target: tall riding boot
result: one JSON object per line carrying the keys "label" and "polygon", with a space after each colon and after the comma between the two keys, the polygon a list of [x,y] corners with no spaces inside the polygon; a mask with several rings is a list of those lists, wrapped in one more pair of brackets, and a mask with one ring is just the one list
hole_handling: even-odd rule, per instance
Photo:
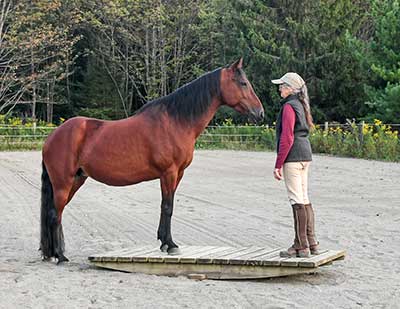
{"label": "tall riding boot", "polygon": [[310,255],[309,247],[307,237],[307,216],[304,204],[295,204],[292,205],[294,221],[295,236],[294,243],[291,247],[284,251],[281,251],[280,254],[281,257],[309,257]]}
{"label": "tall riding boot", "polygon": [[305,204],[305,207],[307,215],[307,236],[310,248],[310,251],[312,255],[318,255],[319,253],[318,247],[319,243],[316,238],[315,233],[315,218],[313,208],[311,203],[307,204]]}

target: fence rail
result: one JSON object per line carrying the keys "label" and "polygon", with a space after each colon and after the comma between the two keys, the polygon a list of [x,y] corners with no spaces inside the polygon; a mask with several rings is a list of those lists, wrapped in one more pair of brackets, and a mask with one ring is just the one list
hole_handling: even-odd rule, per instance
{"label": "fence rail", "polygon": [[[317,125],[315,130],[311,133],[310,138],[314,152],[318,152],[355,157],[373,158],[381,158],[396,161],[400,160],[400,147],[398,133],[400,128],[400,124],[375,124],[361,122],[357,124],[353,123],[344,124],[332,123],[326,123]],[[275,149],[276,142],[274,126],[262,125],[264,126],[208,126],[196,141],[196,148],[219,149],[252,150],[271,150]],[[46,138],[56,127],[26,125],[22,126],[0,125],[0,150],[40,150]],[[397,135],[397,140],[392,137]]]}

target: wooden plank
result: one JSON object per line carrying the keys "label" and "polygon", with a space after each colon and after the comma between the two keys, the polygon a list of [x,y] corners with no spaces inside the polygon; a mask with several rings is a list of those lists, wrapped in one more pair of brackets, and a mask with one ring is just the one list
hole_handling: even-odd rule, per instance
{"label": "wooden plank", "polygon": [[[101,257],[101,261],[117,261],[117,260],[120,255],[125,255],[123,254],[130,253],[132,250],[132,248],[124,248],[124,249],[111,252],[107,254],[103,254]],[[145,246],[149,248],[151,247],[149,246]],[[146,247],[142,247],[141,247],[142,249]]]}
{"label": "wooden plank", "polygon": [[182,246],[181,249],[181,254],[178,256],[183,257],[189,257],[201,251],[205,250],[205,248],[212,248],[212,246]]}
{"label": "wooden plank", "polygon": [[[245,265],[254,266],[260,266],[265,265],[265,261],[267,260],[271,260],[272,259],[279,256],[279,252],[283,249],[282,248],[278,248],[267,252],[266,253],[248,260]],[[272,260],[272,261],[269,266],[274,266],[276,263]],[[279,261],[278,264],[279,266]]]}
{"label": "wooden plank", "polygon": [[[225,249],[218,252],[213,253],[212,257],[215,259],[216,258],[222,257],[233,252],[237,252],[238,248],[236,247],[222,247]],[[205,257],[206,259],[206,256]]]}
{"label": "wooden plank", "polygon": [[[308,261],[317,256],[311,255],[310,257],[306,258],[301,258],[295,257],[297,258],[292,258],[282,261],[281,262],[281,266],[296,267],[302,267],[300,264]],[[329,251],[327,250],[321,250],[320,253],[320,255],[325,253]]]}
{"label": "wooden plank", "polygon": [[263,260],[263,266],[280,266],[280,264],[283,258],[279,257],[279,251],[278,253],[271,257],[265,260]]}
{"label": "wooden plank", "polygon": [[328,262],[333,261],[337,259],[345,256],[346,252],[343,250],[330,250],[326,252],[312,257],[305,261],[300,262],[299,265],[301,267],[314,267],[314,268],[322,265]]}
{"label": "wooden plank", "polygon": [[[171,256],[169,256],[167,252],[162,252],[162,251],[158,249],[150,252],[146,254],[147,253],[142,253],[140,257],[136,254],[135,257],[135,262],[143,262],[158,263],[162,263],[166,262],[166,259],[172,260],[170,259],[176,260],[176,258],[175,257],[171,258]],[[193,247],[184,246],[179,247],[182,251],[187,250],[192,248]],[[145,257],[143,256],[147,256],[147,260],[143,259]]]}
{"label": "wooden plank", "polygon": [[[302,258],[292,257],[286,257],[280,261],[280,266],[287,267],[298,267],[299,265],[299,260],[303,259]],[[307,257],[306,259],[308,259]]]}
{"label": "wooden plank", "polygon": [[[282,258],[280,261],[280,266],[291,267],[300,267],[300,265],[299,263],[303,262],[307,262],[309,259],[314,257],[315,256],[311,256],[307,258],[291,257]],[[320,252],[323,253],[327,251],[327,250]]]}
{"label": "wooden plank", "polygon": [[157,251],[158,254],[161,251],[158,249],[156,249],[152,246],[147,246],[145,247],[134,249],[132,249],[129,251],[124,252],[116,254],[117,260],[118,262],[123,263],[128,263],[133,261],[133,257],[137,255],[146,254],[146,252],[149,252],[149,250]]}
{"label": "wooden plank", "polygon": [[165,257],[163,254],[162,256],[160,255],[158,256],[149,256],[147,262],[154,263],[163,263],[165,258]]}
{"label": "wooden plank", "polygon": [[[216,256],[218,256],[224,254],[229,251],[230,252],[234,249],[231,247],[225,247],[211,246],[213,247],[209,247],[207,251],[201,252],[200,252],[194,257],[196,265],[197,264],[203,264],[210,263],[210,259],[211,259]],[[183,262],[188,262],[190,258],[185,259],[181,261]],[[190,261],[193,262],[193,260]]]}
{"label": "wooden plank", "polygon": [[165,253],[161,251],[159,247],[149,246],[147,246],[141,249],[142,250],[137,250],[135,249],[130,252],[129,253],[129,254],[131,257],[152,254],[154,253],[154,255],[163,254]]}
{"label": "wooden plank", "polygon": [[157,253],[157,254],[160,253],[160,249],[158,248],[155,249],[154,246],[153,248],[146,251],[146,250],[140,252],[140,254],[134,253],[136,254],[132,255],[132,262],[135,262],[144,263],[148,261],[149,255]]}
{"label": "wooden plank", "polygon": [[246,265],[250,266],[251,265],[255,266],[256,265],[262,265],[262,260],[259,258],[261,257],[270,255],[281,249],[275,249],[271,250],[270,248],[258,248],[258,250],[240,256],[240,258],[230,260],[230,264],[235,265]]}
{"label": "wooden plank", "polygon": [[199,263],[198,260],[198,259],[205,258],[208,256],[212,255],[221,254],[219,253],[224,252],[227,250],[231,249],[231,247],[220,247],[210,246],[205,248],[208,248],[206,249],[198,252],[189,257],[182,257],[180,260],[181,263]]}
{"label": "wooden plank", "polygon": [[[97,254],[90,256],[89,255],[89,260],[92,261],[101,261],[102,257],[103,258],[111,257],[109,258],[115,257],[122,253],[131,251],[133,249],[131,248],[125,248],[117,250],[116,250],[102,254]],[[150,247],[148,246],[142,246],[144,247],[139,247],[141,248]]]}
{"label": "wooden plank", "polygon": [[207,279],[254,279],[275,277],[292,275],[297,274],[315,272],[315,268],[277,267],[253,266],[214,264],[189,264],[173,263],[169,264],[163,263],[128,263],[106,262],[93,262],[97,266],[122,271],[155,275],[180,276],[194,274],[204,274]]}
{"label": "wooden plank", "polygon": [[[247,257],[257,255],[258,252],[260,255],[263,250],[262,248],[257,247],[253,247],[253,250],[250,249],[241,253],[240,252],[237,256],[229,258],[229,264],[236,265],[246,265]],[[265,254],[265,249],[264,252]]]}
{"label": "wooden plank", "polygon": [[260,248],[260,251],[254,252],[253,254],[249,254],[249,255],[244,258],[246,258],[250,260],[258,260],[260,257],[265,256],[278,251],[282,249],[280,248],[272,248],[274,249],[268,248]]}
{"label": "wooden plank", "polygon": [[227,254],[238,250],[238,248],[230,247],[214,247],[216,248],[205,254],[197,258],[197,264],[208,264],[213,262],[211,261],[217,257],[222,256],[223,256]]}
{"label": "wooden plank", "polygon": [[242,248],[235,248],[236,250],[230,253],[211,259],[212,260],[208,263],[219,264],[229,264],[229,260],[232,259],[234,259],[242,254],[244,254],[252,252],[257,248],[255,247],[244,247]]}
{"label": "wooden plank", "polygon": [[[180,246],[180,250],[184,253],[171,259],[175,262],[176,258],[177,257],[179,257],[189,255],[189,256],[197,252],[197,251],[204,250],[204,246]],[[170,256],[165,252],[160,252],[160,254],[152,255],[154,254],[149,254],[149,256],[147,262],[154,263],[161,263],[166,262],[166,257],[169,263],[171,260]]]}

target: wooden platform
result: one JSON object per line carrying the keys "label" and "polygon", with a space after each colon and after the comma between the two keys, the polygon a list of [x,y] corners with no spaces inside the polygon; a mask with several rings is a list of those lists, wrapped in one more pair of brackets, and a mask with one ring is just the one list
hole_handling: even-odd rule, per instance
{"label": "wooden platform", "polygon": [[282,258],[278,256],[282,248],[275,249],[256,247],[242,247],[238,248],[230,247],[202,246],[180,246],[182,254],[173,256],[163,253],[157,248],[146,246],[135,248],[130,248],[112,252],[90,256],[89,261],[99,267],[122,271],[142,273],[156,275],[179,276],[184,275],[190,277],[202,279],[250,279],[275,277],[314,272],[321,266],[328,264],[335,260],[344,258],[346,252],[342,250],[331,250],[321,251],[321,254],[307,258]]}

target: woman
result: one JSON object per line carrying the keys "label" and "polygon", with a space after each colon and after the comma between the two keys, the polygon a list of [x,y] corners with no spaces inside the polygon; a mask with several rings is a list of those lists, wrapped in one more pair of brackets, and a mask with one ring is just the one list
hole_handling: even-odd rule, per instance
{"label": "woman", "polygon": [[313,209],[308,197],[308,172],[310,163],[312,160],[312,152],[310,143],[308,137],[310,128],[313,126],[313,122],[310,110],[309,99],[306,85],[304,81],[297,73],[290,72],[283,75],[280,79],[272,80],[272,83],[279,85],[279,89],[282,100],[282,106],[276,122],[277,152],[277,157],[274,172],[274,177],[278,180],[284,179],[290,203],[292,207],[294,220],[295,237],[293,245],[286,250],[280,252],[280,257],[309,257],[311,252],[312,255],[318,254],[318,243],[315,237],[314,226],[314,214]]}

